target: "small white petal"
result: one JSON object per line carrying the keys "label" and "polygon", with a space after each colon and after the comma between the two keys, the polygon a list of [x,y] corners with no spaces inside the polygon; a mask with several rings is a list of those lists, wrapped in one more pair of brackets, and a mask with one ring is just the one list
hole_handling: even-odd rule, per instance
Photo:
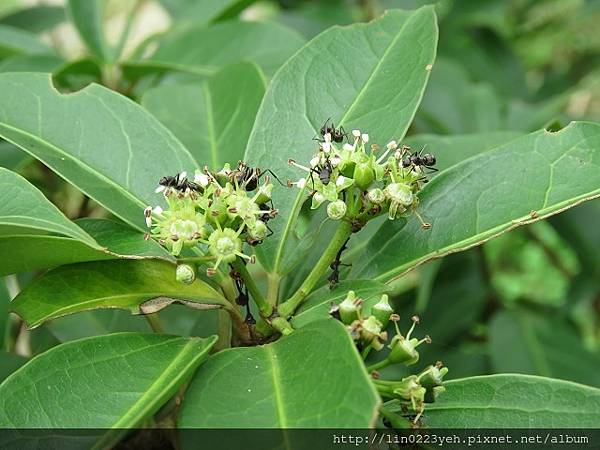
{"label": "small white petal", "polygon": [[317,192],[318,193],[315,193],[314,197],[317,202],[321,202],[325,200],[325,198],[321,193]]}
{"label": "small white petal", "polygon": [[150,217],[146,217],[145,220],[146,226],[150,228],[152,225],[152,218]]}
{"label": "small white petal", "polygon": [[300,178],[296,184],[300,189],[304,189],[306,185],[306,179],[304,178]]}
{"label": "small white petal", "polygon": [[362,138],[363,142],[368,143],[369,141],[369,135],[365,133],[366,134],[362,134]]}
{"label": "small white petal", "polygon": [[326,133],[324,136],[324,139],[326,143],[330,143],[331,141],[331,135],[330,133]]}
{"label": "small white petal", "polygon": [[346,179],[344,176],[339,176],[336,181],[336,185],[338,186],[342,186],[345,183]]}
{"label": "small white petal", "polygon": [[159,186],[155,189],[155,193],[159,193],[164,191],[166,187],[161,185]]}
{"label": "small white petal", "polygon": [[333,167],[335,167],[341,162],[341,158],[336,156],[331,158],[330,161]]}
{"label": "small white petal", "polygon": [[209,182],[209,179],[207,175],[202,173],[196,173],[194,178],[194,182],[199,184],[204,187],[208,186]]}
{"label": "small white petal", "polygon": [[357,129],[353,130],[352,131],[353,136],[357,137],[357,138],[361,136],[361,131]]}
{"label": "small white petal", "polygon": [[163,208],[159,207],[161,206],[157,206],[152,210],[155,214],[159,215],[163,213]]}
{"label": "small white petal", "polygon": [[331,150],[331,146],[330,142],[325,142],[321,144],[322,149],[325,153],[329,153]]}
{"label": "small white petal", "polygon": [[320,162],[320,157],[318,156],[314,156],[310,161],[310,166],[312,167],[316,167]]}
{"label": "small white petal", "polygon": [[187,177],[187,173],[186,171],[182,171],[179,175],[179,178],[182,179]]}
{"label": "small white petal", "polygon": [[396,141],[394,139],[387,144],[387,148],[391,150],[396,149],[398,146]]}
{"label": "small white petal", "polygon": [[346,143],[343,145],[343,149],[351,152],[355,150],[355,147],[352,145],[348,143]]}

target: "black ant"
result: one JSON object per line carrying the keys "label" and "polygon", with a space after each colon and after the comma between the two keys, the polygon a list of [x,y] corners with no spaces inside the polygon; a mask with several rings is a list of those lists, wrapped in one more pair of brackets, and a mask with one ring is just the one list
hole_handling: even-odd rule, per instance
{"label": "black ant", "polygon": [[436,163],[436,157],[432,154],[423,154],[425,146],[417,153],[416,151],[402,159],[402,167],[405,168],[412,166],[419,167],[424,167],[428,169],[432,172],[438,171],[438,169],[434,167]]}
{"label": "black ant", "polygon": [[256,321],[252,314],[250,310],[250,305],[249,298],[248,289],[245,285],[239,273],[232,267],[230,273],[231,278],[234,280],[238,294],[236,300],[236,304],[246,307],[246,316],[244,322],[249,326],[255,325]]}
{"label": "black ant", "polygon": [[310,169],[310,177],[314,190],[314,181],[313,174],[316,174],[323,185],[328,185],[331,179],[331,176],[333,172],[334,168],[328,156],[327,155],[325,162],[319,164],[315,167]]}
{"label": "black ant", "polygon": [[330,265],[332,272],[328,279],[330,285],[330,289],[333,289],[334,286],[339,283],[340,266],[350,266],[350,264],[343,264],[341,261],[341,256],[343,252],[347,249],[347,245],[350,238],[348,238],[344,243],[336,255],[336,257]]}
{"label": "black ant", "polygon": [[275,174],[269,169],[263,171],[259,168],[254,168],[247,165],[244,161],[239,161],[237,170],[232,172],[231,177],[235,179],[240,187],[249,192],[256,190],[260,180],[265,174],[270,173],[283,187],[283,184]]}
{"label": "black ant", "polygon": [[193,182],[188,180],[186,172],[182,172],[172,176],[166,176],[162,177],[159,181],[159,186],[163,188],[162,190],[168,189],[172,189],[176,190],[180,192],[192,191],[197,192],[202,192],[203,188],[199,185]]}
{"label": "black ant", "polygon": [[325,135],[328,134],[331,136],[331,140],[338,143],[342,142],[348,134],[341,125],[338,129],[332,121],[330,126],[327,125],[332,118],[328,118],[319,130],[321,137],[325,138]]}

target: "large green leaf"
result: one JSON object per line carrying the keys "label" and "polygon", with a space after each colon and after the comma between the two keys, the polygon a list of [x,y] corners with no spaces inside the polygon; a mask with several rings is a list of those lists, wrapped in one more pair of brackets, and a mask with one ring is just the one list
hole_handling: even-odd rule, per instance
{"label": "large green leaf", "polygon": [[196,164],[191,155],[171,133],[145,110],[125,97],[98,85],[92,85],[75,94],[62,95],[53,88],[49,76],[40,74],[0,74],[0,136],[14,143],[43,162],[52,169],[116,215],[141,230],[145,230],[142,209],[145,205],[157,202],[160,197],[153,192],[160,177],[186,170],[193,170]]}
{"label": "large green leaf", "polygon": [[[26,7],[14,12],[4,17],[0,9],[1,22],[10,26],[35,33],[40,33],[52,29],[61,23],[65,21],[65,11],[62,6],[52,5],[41,5],[37,6],[21,5]],[[1,3],[5,4],[7,0],[5,0]]]}
{"label": "large green leaf", "polygon": [[91,236],[102,246],[112,253],[122,255],[159,258],[173,261],[174,259],[170,253],[156,241],[151,239],[145,239],[145,234],[124,224],[108,219],[102,219],[84,218],[76,221],[76,224]]}
{"label": "large green leaf", "polygon": [[59,57],[54,55],[32,54],[26,55],[16,55],[3,59],[0,65],[0,72],[52,72],[65,62]]}
{"label": "large green leaf", "polygon": [[[495,132],[467,134],[459,135],[445,135],[423,134],[411,136],[404,142],[407,145],[411,146],[414,151],[418,151],[424,148],[424,153],[433,153],[436,157],[436,168],[442,171],[471,157],[492,149],[508,142],[518,137],[522,136],[522,133],[509,131],[499,131]],[[441,172],[434,172],[430,174],[430,178],[439,174]]]}
{"label": "large green leaf", "polygon": [[110,60],[110,51],[105,40],[103,28],[103,10],[106,3],[102,0],[68,0],[68,5],[67,10],[69,18],[79,33],[81,38],[91,53],[105,60]]}
{"label": "large green leaf", "polygon": [[[281,179],[297,179],[304,175],[287,163],[289,157],[302,162],[309,160],[315,151],[315,143],[312,139],[328,117],[346,129],[359,128],[370,133],[372,141],[385,145],[389,140],[402,138],[411,122],[424,90],[436,53],[437,29],[434,12],[431,7],[424,7],[414,12],[390,11],[381,18],[367,24],[358,24],[347,27],[334,27],[316,37],[285,64],[271,81],[258,115],[246,152],[246,159],[255,166],[273,169]],[[280,273],[287,238],[295,218],[292,212],[299,194],[297,190],[279,190],[274,193],[274,203],[281,213],[271,226],[276,233],[257,249],[260,259],[269,271]]]}
{"label": "large green leaf", "polygon": [[129,427],[134,427],[157,411],[159,407],[175,394],[178,388],[206,358],[216,338],[203,339],[138,333],[119,333],[110,335],[85,339],[60,345],[33,359],[5,380],[0,386],[0,427],[17,428],[111,428],[119,430],[104,430],[97,448],[111,448]]}
{"label": "large green leaf", "polygon": [[0,383],[6,378],[20,367],[26,362],[27,362],[27,358],[17,355],[13,353],[8,353],[0,349]]}
{"label": "large green leaf", "polygon": [[0,258],[0,275],[23,272],[77,262],[92,261],[122,257],[136,259],[151,258],[173,259],[170,255],[154,241],[145,241],[142,233],[124,225],[109,220],[87,219],[79,222],[81,228],[69,220],[32,185],[25,179],[13,172],[0,167],[0,254],[11,255],[20,254],[20,258]]}
{"label": "large green leaf", "polygon": [[146,301],[165,297],[175,299],[198,308],[226,306],[227,302],[216,290],[200,279],[189,285],[184,285],[175,279],[175,266],[164,261],[152,260],[133,261],[129,260],[114,261],[92,262],[59,267],[50,271],[21,291],[11,303],[12,310],[23,318],[29,327],[35,327],[47,320],[73,313],[99,308],[118,308],[127,309],[136,314],[141,312],[141,304]]}
{"label": "large green leaf", "polygon": [[195,26],[205,25],[233,15],[256,0],[205,0],[201,1],[191,0],[159,0],[160,2],[176,20],[177,26],[184,26],[192,24]]}
{"label": "large green leaf", "polygon": [[124,69],[127,75],[133,78],[151,72],[179,71],[199,75],[212,75],[224,66],[241,61],[256,62],[267,75],[271,75],[297,50],[304,44],[304,39],[296,32],[274,22],[254,22],[228,21],[208,27],[203,26],[183,29],[167,34],[159,43],[159,47],[152,56],[144,60],[132,60],[124,63]]}
{"label": "large green leaf", "polygon": [[419,212],[432,224],[432,230],[422,230],[416,217],[411,217],[405,227],[395,227],[393,222],[385,222],[366,247],[361,259],[353,267],[353,275],[358,278],[375,278],[386,282],[428,260],[475,246],[514,228],[555,214],[590,199],[600,196],[600,125],[582,122],[575,122],[559,132],[553,133],[542,130],[512,141],[505,145],[472,158],[445,171],[430,182],[420,196]]}
{"label": "large green leaf", "polygon": [[9,310],[10,296],[4,280],[0,279],[0,350],[7,348],[6,342],[8,337],[9,327],[10,322],[9,319]]}
{"label": "large green leaf", "polygon": [[600,355],[585,350],[580,338],[570,324],[565,321],[547,317],[541,317],[525,311],[502,311],[496,315],[490,323],[489,338],[489,347],[492,364],[495,372],[506,372],[531,374],[563,379],[600,387],[600,380],[596,372],[600,364]]}
{"label": "large green leaf", "polygon": [[52,49],[41,42],[35,34],[5,25],[0,25],[0,59],[7,56],[23,54],[49,54],[54,53]]}
{"label": "large green leaf", "polygon": [[201,165],[206,164],[216,170],[222,167],[228,161],[234,168],[239,160],[243,159],[244,151],[259,106],[265,91],[265,81],[258,67],[249,63],[240,63],[235,65],[226,67],[208,80],[182,85],[168,84],[146,91],[142,98],[142,105],[147,109],[178,137]]}
{"label": "large green leaf", "polygon": [[339,321],[325,320],[312,323],[274,343],[259,347],[225,350],[212,357],[202,369],[197,372],[187,391],[178,426],[185,428],[219,428],[223,427],[252,428],[296,427],[311,428],[325,427],[334,428],[346,427],[365,428],[373,424],[379,399],[369,379],[362,362],[346,329]]}
{"label": "large green leaf", "polygon": [[48,234],[52,233],[72,238],[87,244],[92,247],[99,248],[98,244],[86,233],[62,214],[59,209],[46,199],[42,193],[21,176],[4,168],[0,168],[0,231],[1,235],[10,234]]}
{"label": "large green leaf", "polygon": [[427,406],[423,421],[425,427],[441,428],[596,428],[600,420],[600,389],[560,380],[526,375],[503,374],[460,379],[445,382],[446,391],[432,404]]}

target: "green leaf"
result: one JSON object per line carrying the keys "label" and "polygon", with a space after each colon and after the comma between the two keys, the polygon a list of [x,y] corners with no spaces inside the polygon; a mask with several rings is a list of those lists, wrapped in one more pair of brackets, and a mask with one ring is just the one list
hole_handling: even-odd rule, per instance
{"label": "green leaf", "polygon": [[296,32],[276,23],[262,22],[229,21],[208,27],[201,26],[175,31],[166,35],[159,43],[159,47],[149,59],[127,61],[123,66],[127,76],[134,78],[147,74],[150,70],[156,73],[168,71],[177,71],[206,76],[214,74],[222,67],[244,60],[253,62],[259,65],[265,74],[271,75],[297,50],[304,44],[304,39]]}
{"label": "green leaf", "polygon": [[121,223],[108,219],[100,219],[84,218],[76,221],[76,224],[91,236],[102,246],[111,252],[120,255],[129,255],[141,257],[151,257],[165,259],[170,261],[174,260],[173,256],[163,247],[157,241],[150,239],[145,239],[144,233],[141,232]]}
{"label": "green leaf", "polygon": [[193,0],[159,0],[160,2],[176,20],[177,26],[184,26],[192,24],[195,26],[206,25],[226,17],[230,17],[243,9],[256,0],[204,0],[200,2]]}
{"label": "green leaf", "polygon": [[4,141],[0,139],[0,166],[14,171],[17,171],[24,167],[28,163],[33,159],[29,155],[25,154],[19,149],[11,143]]}
{"label": "green leaf", "polygon": [[113,259],[118,256],[106,252],[101,249],[93,248],[87,244],[75,239],[57,236],[29,234],[21,235],[7,234],[9,235],[0,235],[0,254],[6,255],[13,254],[19,254],[20,258],[0,258],[0,276],[31,271],[79,262]]}
{"label": "green leaf", "polygon": [[2,58],[13,55],[32,54],[50,54],[54,53],[52,49],[41,42],[35,34],[5,25],[0,25],[0,58]]}
{"label": "green leaf", "polygon": [[176,392],[179,387],[207,357],[216,337],[205,339],[135,333],[119,333],[70,342],[56,347],[33,359],[7,379],[0,386],[0,427],[17,428],[110,428],[119,430],[105,430],[97,448],[111,448],[128,429],[134,427],[153,414]]}
{"label": "green leaf", "polygon": [[48,234],[53,233],[74,239],[84,243],[93,248],[100,248],[93,238],[68,219],[33,186],[25,179],[19,175],[4,168],[0,168],[0,235],[11,234],[15,235],[30,234]]}
{"label": "green leaf", "polygon": [[366,301],[363,307],[366,315],[370,307],[380,299],[380,295],[390,290],[389,286],[379,282],[370,280],[351,280],[341,282],[332,289],[328,286],[324,286],[310,294],[292,319],[292,325],[296,328],[302,327],[316,320],[320,320],[329,317],[329,312],[332,304],[339,304],[346,297],[349,290],[354,290],[357,296]]}
{"label": "green leaf", "polygon": [[[199,279],[189,285],[185,285],[175,280],[175,266],[164,261],[152,260],[119,260],[115,261],[91,262],[64,266],[51,270],[22,290],[12,302],[11,307],[13,311],[23,318],[28,327],[35,327],[50,319],[78,312],[99,308],[118,308],[130,310],[134,315],[142,312],[141,304],[146,301],[166,297],[200,309],[204,307],[213,308],[227,305],[227,301],[207,283]],[[157,309],[169,303],[162,303]]]}
{"label": "green leaf", "polygon": [[7,341],[9,330],[9,312],[10,296],[4,280],[0,279],[0,350],[7,348]]}
{"label": "green leaf", "polygon": [[365,428],[371,426],[376,416],[376,409],[380,401],[369,379],[351,338],[343,325],[335,320],[325,320],[312,323],[276,342],[265,346],[225,350],[212,357],[196,374],[186,393],[186,397],[182,407],[179,426],[183,428],[218,428],[225,427],[248,428],[296,427],[309,428],[327,427],[332,428]]}
{"label": "green leaf", "polygon": [[109,61],[112,56],[105,40],[103,28],[103,14],[105,2],[101,0],[68,0],[67,13],[69,18],[77,30],[81,38],[91,53],[103,60]]}
{"label": "green leaf", "polygon": [[27,362],[27,358],[11,353],[6,352],[0,349],[0,382],[1,382],[23,365]]}
{"label": "green leaf", "polygon": [[[65,21],[65,11],[62,6],[40,5],[18,10],[9,15],[2,18],[2,23],[14,27],[35,33],[39,33],[50,30]],[[2,13],[0,10],[0,17]]]}
{"label": "green leaf", "polygon": [[600,389],[560,380],[526,375],[500,374],[500,375],[482,376],[449,381],[444,384],[446,391],[438,397],[435,403],[427,406],[423,421],[426,427],[441,428],[596,428],[600,420]]}
{"label": "green leaf", "polygon": [[222,167],[228,161],[233,167],[243,158],[244,152],[265,88],[265,81],[258,67],[249,63],[240,63],[225,68],[209,79],[191,84],[169,84],[148,90],[142,97],[142,105],[176,135],[201,165],[206,164],[216,170]]}
{"label": "green leaf", "polygon": [[450,136],[430,134],[422,134],[411,136],[403,143],[412,147],[415,151],[425,147],[424,152],[433,153],[436,157],[436,167],[441,171],[431,173],[430,178],[437,175],[442,171],[471,157],[492,149],[506,143],[523,135],[522,133],[509,131],[498,131],[496,132],[467,134]]}
{"label": "green leaf", "polygon": [[98,59],[91,57],[69,61],[57,68],[53,73],[53,81],[56,87],[62,91],[73,92],[84,88],[91,83],[96,83],[101,84],[102,80],[102,68]]}
{"label": "green leaf", "polygon": [[6,58],[0,63],[0,72],[51,72],[64,63],[60,57],[52,55],[36,54],[30,55],[17,55]]}
{"label": "green leaf", "polygon": [[512,372],[538,375],[567,380],[600,387],[600,380],[597,374],[597,370],[600,365],[600,356],[585,349],[579,337],[571,325],[564,320],[555,319],[550,317],[541,317],[525,311],[501,311],[491,320],[489,332],[489,346],[492,365],[496,372]]}
{"label": "green leaf", "polygon": [[[315,38],[291,58],[278,72],[269,85],[246,150],[246,160],[255,166],[272,169],[281,179],[297,179],[306,175],[287,164],[289,158],[306,163],[315,152],[315,144],[312,138],[328,117],[346,129],[359,128],[369,133],[372,141],[383,145],[392,139],[401,139],[410,125],[426,85],[430,66],[434,62],[437,42],[437,29],[434,11],[431,7],[425,7],[413,12],[393,10],[373,22],[329,29]],[[285,250],[285,243],[295,220],[293,211],[299,195],[298,191],[278,189],[274,193],[274,203],[280,214],[270,225],[275,233],[256,250],[263,264],[269,271],[280,273]]]}
{"label": "green leaf", "polygon": [[146,111],[130,100],[110,90],[97,85],[92,85],[75,94],[62,95],[53,88],[48,76],[40,74],[0,74],[0,136],[14,143],[43,162],[54,171],[126,222],[141,230],[146,230],[142,210],[147,204],[159,202],[160,196],[153,193],[158,181],[164,175],[193,170],[197,165],[190,154],[174,136]]}
{"label": "green leaf", "polygon": [[[600,196],[600,126],[592,123],[574,122],[559,132],[553,133],[542,130],[512,141],[505,145],[472,158],[445,171],[430,182],[420,196],[419,212],[432,224],[432,230],[422,230],[416,217],[410,217],[406,226],[395,229],[393,222],[385,222],[366,247],[361,259],[352,268],[354,278],[375,278],[381,281],[389,281],[428,260],[475,246],[512,229],[561,212],[584,201]],[[573,174],[577,174],[577,183],[573,182]],[[396,230],[389,234],[388,229]]]}
{"label": "green leaf", "polygon": [[[49,322],[43,327],[62,343],[69,341],[96,336],[105,335],[118,332],[153,332],[147,320],[142,315],[132,315],[127,311],[116,309],[99,309],[60,317]],[[176,334],[169,331],[166,332],[169,334]],[[206,333],[203,336],[209,335],[213,333]],[[189,309],[186,308],[189,316]]]}

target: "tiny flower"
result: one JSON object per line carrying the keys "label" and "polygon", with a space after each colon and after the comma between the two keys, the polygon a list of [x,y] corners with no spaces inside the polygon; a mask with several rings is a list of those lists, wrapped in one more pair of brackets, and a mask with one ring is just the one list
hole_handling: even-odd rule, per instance
{"label": "tiny flower", "polygon": [[332,202],[327,205],[327,216],[333,220],[341,220],[345,215],[347,211],[347,207],[345,203],[341,199],[336,201]]}
{"label": "tiny flower", "polygon": [[312,196],[312,200],[311,209],[315,209],[319,207],[326,199],[324,195],[319,192],[317,192]]}
{"label": "tiny flower", "polygon": [[188,264],[179,264],[176,269],[176,280],[184,284],[189,284],[193,283],[196,277],[196,271],[194,267]]}
{"label": "tiny flower", "polygon": [[342,160],[340,157],[336,156],[335,156],[330,159],[330,164],[331,162],[332,167],[336,167],[340,164]]}
{"label": "tiny flower", "polygon": [[390,201],[389,218],[393,220],[399,211],[404,211],[406,206],[413,205],[414,197],[410,184],[406,183],[390,183],[384,190],[385,195]]}
{"label": "tiny flower", "polygon": [[393,337],[389,347],[392,350],[388,356],[389,363],[403,363],[407,365],[415,364],[419,358],[419,354],[416,350],[416,348],[423,343],[430,343],[431,339],[427,336],[420,340],[413,338],[411,340],[411,335],[416,325],[420,321],[416,315],[412,319],[413,323],[408,333],[404,337],[401,333],[397,323],[400,318],[396,315],[392,315],[389,319],[394,321],[394,325],[396,329],[396,336]]}
{"label": "tiny flower", "polygon": [[161,215],[164,212],[162,207],[158,206],[157,206],[152,209],[153,213],[157,215]]}
{"label": "tiny flower", "polygon": [[360,334],[361,337],[367,344],[372,346],[375,350],[379,351],[383,348],[382,339],[384,342],[388,334],[382,331],[382,324],[375,318],[377,317],[370,315],[366,320],[362,321],[362,328]]}
{"label": "tiny flower", "polygon": [[261,220],[257,220],[250,226],[248,226],[247,231],[249,237],[249,241],[251,244],[262,241],[266,238],[268,231],[267,225]]}
{"label": "tiny flower", "polygon": [[362,135],[362,139],[364,143],[368,143],[369,141],[369,135],[365,133],[363,134]]}
{"label": "tiny flower", "polygon": [[357,138],[359,138],[361,135],[361,131],[357,129],[353,129],[355,130],[352,130],[352,135]]}
{"label": "tiny flower", "polygon": [[393,150],[397,149],[398,145],[396,141],[395,140],[391,140],[386,146],[388,150]]}
{"label": "tiny flower", "polygon": [[313,168],[319,165],[320,163],[320,157],[318,156],[316,156],[312,158],[309,163],[312,168]]}
{"label": "tiny flower", "polygon": [[195,173],[194,178],[194,182],[198,184],[203,187],[204,187],[208,186],[210,182],[209,178],[206,174],[199,170],[196,170]]}
{"label": "tiny flower", "polygon": [[378,188],[372,188],[374,189],[370,189],[367,193],[367,199],[374,204],[378,205],[382,204],[385,200],[385,194],[382,189]]}
{"label": "tiny flower", "polygon": [[345,142],[342,148],[346,151],[351,152],[355,151],[355,146],[351,144]]}
{"label": "tiny flower", "polygon": [[237,256],[248,258],[247,256],[242,254],[242,242],[235,231],[228,228],[222,230],[216,229],[210,236],[208,240],[209,252],[218,259],[217,260],[213,268],[215,271],[221,262],[228,263],[234,262]]}

